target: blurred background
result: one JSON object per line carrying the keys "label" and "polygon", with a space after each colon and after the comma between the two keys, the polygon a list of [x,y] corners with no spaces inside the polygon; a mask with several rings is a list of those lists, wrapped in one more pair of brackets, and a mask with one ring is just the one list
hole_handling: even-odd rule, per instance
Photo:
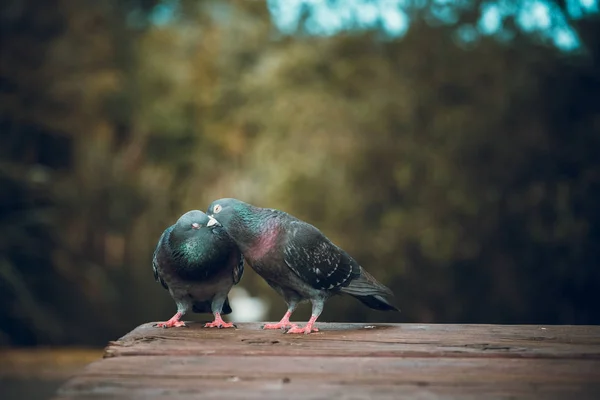
{"label": "blurred background", "polygon": [[[283,209],[315,225],[394,291],[402,314],[375,312],[348,297],[331,300],[319,320],[366,322],[600,324],[600,24],[598,0],[423,0],[285,1],[118,0],[69,2],[53,0],[4,0],[1,5],[0,116],[0,346],[102,346],[144,322],[168,319],[176,309],[167,291],[153,281],[151,254],[162,231],[188,209],[204,209],[217,197],[235,197],[260,206]],[[236,296],[241,311],[234,318],[278,320],[286,309],[282,300],[248,267]],[[293,319],[307,319],[310,307],[302,307]],[[186,319],[207,320],[209,316],[190,316]]]}

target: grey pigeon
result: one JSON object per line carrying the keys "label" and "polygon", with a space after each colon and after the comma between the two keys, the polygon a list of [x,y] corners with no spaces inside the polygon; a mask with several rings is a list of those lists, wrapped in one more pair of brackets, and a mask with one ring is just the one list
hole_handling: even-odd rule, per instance
{"label": "grey pigeon", "polygon": [[[291,326],[287,333],[308,333],[319,331],[313,326],[323,309],[325,301],[334,294],[345,293],[355,297],[367,306],[377,310],[398,311],[387,299],[393,295],[390,289],[380,283],[368,273],[346,252],[334,244],[317,228],[280,210],[262,208],[231,198],[224,198],[213,202],[209,207],[207,213],[216,220],[208,223],[212,226],[223,226],[236,243],[250,266],[275,290],[284,298],[289,308],[279,323],[265,325],[263,329],[278,329]],[[305,328],[300,328],[288,320],[299,303],[309,300],[312,304],[312,315]]]}
{"label": "grey pigeon", "polygon": [[235,325],[223,321],[221,316],[231,313],[228,297],[229,290],[240,281],[243,273],[243,257],[235,243],[221,226],[210,224],[211,218],[201,211],[193,210],[182,215],[176,223],[165,230],[161,236],[154,252],[153,263],[154,276],[170,293],[177,306],[177,312],[170,320],[154,325],[163,328],[186,326],[181,317],[191,310],[197,313],[213,312],[215,319],[213,323],[206,323],[205,327],[229,328]]}

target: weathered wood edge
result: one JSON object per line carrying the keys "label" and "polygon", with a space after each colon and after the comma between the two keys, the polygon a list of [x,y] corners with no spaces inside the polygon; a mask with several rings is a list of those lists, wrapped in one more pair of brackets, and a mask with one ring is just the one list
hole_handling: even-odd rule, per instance
{"label": "weathered wood edge", "polygon": [[319,323],[320,333],[309,335],[287,335],[279,331],[263,331],[260,324],[240,324],[237,330],[204,329],[201,323],[191,323],[189,328],[159,329],[149,323],[140,326],[105,347],[104,358],[89,365],[60,388],[53,400],[88,398],[105,399],[223,399],[301,399],[362,398],[395,399],[400,393],[409,398],[473,398],[596,399],[600,390],[600,326],[548,326],[381,324]]}
{"label": "weathered wood edge", "polygon": [[[152,322],[142,325],[115,341],[110,341],[104,352],[104,358],[143,355],[232,355],[261,356],[270,355],[293,356],[312,356],[320,354],[325,347],[325,354],[338,357],[392,357],[511,358],[560,359],[600,359],[600,326],[577,326],[500,325],[472,324],[468,325],[450,324],[378,324],[320,323],[321,333],[306,336],[288,335],[279,331],[265,331],[261,329],[262,323],[241,323],[236,330],[226,330],[204,329],[200,323],[190,323],[190,328],[162,329],[152,327]],[[349,352],[343,349],[349,340],[362,346]],[[278,344],[277,349],[270,349],[268,344]],[[187,348],[176,341],[186,342]],[[419,341],[421,336],[429,340]],[[437,340],[430,340],[433,335]]]}

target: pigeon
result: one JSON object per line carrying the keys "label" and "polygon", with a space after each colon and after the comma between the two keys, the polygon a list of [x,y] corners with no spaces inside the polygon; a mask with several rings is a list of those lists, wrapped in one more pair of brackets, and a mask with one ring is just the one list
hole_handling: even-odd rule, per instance
{"label": "pigeon", "polygon": [[155,324],[155,326],[166,328],[187,326],[180,318],[191,310],[197,313],[214,313],[214,322],[208,323],[204,327],[231,328],[234,324],[224,322],[221,316],[232,312],[228,299],[228,294],[232,287],[239,282],[243,274],[243,256],[235,243],[221,226],[211,224],[211,218],[201,211],[193,210],[182,215],[176,223],[165,230],[160,238],[153,257],[153,267],[155,280],[168,290],[177,306],[177,313],[168,321]]}
{"label": "pigeon", "polygon": [[[353,296],[372,309],[388,311],[399,311],[388,299],[394,295],[391,290],[379,282],[359,265],[350,255],[330,241],[319,229],[280,210],[257,207],[239,200],[230,198],[224,198],[212,202],[206,213],[213,218],[208,224],[212,226],[223,226],[238,246],[247,262],[287,303],[288,309],[281,321],[275,324],[266,324],[262,329],[283,329],[289,327],[287,333],[302,333],[307,334],[319,331],[314,325],[321,312],[327,299],[333,295],[343,293]],[[289,319],[298,304],[309,300],[312,304],[312,315],[305,327],[290,323]]]}

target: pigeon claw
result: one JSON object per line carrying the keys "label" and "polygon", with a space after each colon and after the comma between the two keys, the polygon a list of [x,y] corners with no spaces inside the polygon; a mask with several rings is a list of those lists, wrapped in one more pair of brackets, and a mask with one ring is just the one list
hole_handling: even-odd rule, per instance
{"label": "pigeon claw", "polygon": [[297,325],[292,325],[292,327],[285,332],[288,334],[309,334],[315,332],[319,332],[319,329],[310,325],[306,325],[305,327],[300,327]]}
{"label": "pigeon claw", "polygon": [[262,329],[265,330],[269,330],[284,329],[288,327],[293,327],[294,325],[290,322],[278,322],[280,323],[271,324],[267,324],[263,325]]}
{"label": "pigeon claw", "polygon": [[167,321],[165,322],[161,322],[154,324],[154,327],[164,328],[181,327],[188,327],[188,325],[183,321]]}
{"label": "pigeon claw", "polygon": [[286,329],[284,328],[295,326],[289,320],[292,314],[292,310],[288,310],[279,322],[274,324],[267,324],[263,325],[262,329],[266,330],[275,329]]}
{"label": "pigeon claw", "polygon": [[235,324],[231,323],[227,323],[223,321],[213,321],[215,322],[207,323],[203,326],[206,328],[216,328],[220,329],[225,328],[237,328],[237,326]]}
{"label": "pigeon claw", "polygon": [[206,328],[215,328],[215,327],[220,329],[223,328],[238,328],[232,323],[228,323],[224,321],[223,320],[221,316],[220,312],[215,312],[215,318],[213,322],[207,323],[203,326]]}

